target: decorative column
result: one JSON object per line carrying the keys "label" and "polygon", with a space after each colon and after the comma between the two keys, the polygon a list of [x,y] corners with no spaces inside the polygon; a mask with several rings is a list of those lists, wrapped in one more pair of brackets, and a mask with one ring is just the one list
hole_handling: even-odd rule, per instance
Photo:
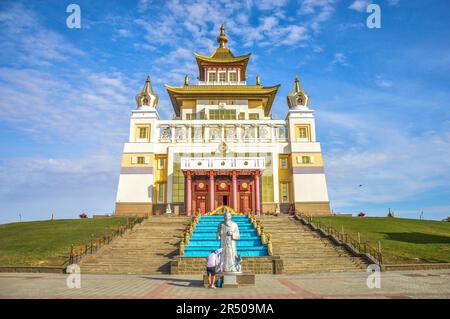
{"label": "decorative column", "polygon": [[261,211],[261,207],[260,188],[260,172],[258,169],[255,173],[254,182],[255,180],[255,198],[256,214],[259,215],[260,215]]}
{"label": "decorative column", "polygon": [[209,205],[210,211],[211,211],[215,209],[214,205],[215,199],[215,189],[214,172],[212,169],[209,173]]}
{"label": "decorative column", "polygon": [[236,170],[233,170],[232,173],[232,207],[236,212],[237,210],[237,204],[238,200],[237,191],[237,174]]}
{"label": "decorative column", "polygon": [[187,171],[186,174],[187,179],[186,188],[187,197],[186,202],[186,212],[187,216],[191,216],[192,212],[192,178],[191,171]]}

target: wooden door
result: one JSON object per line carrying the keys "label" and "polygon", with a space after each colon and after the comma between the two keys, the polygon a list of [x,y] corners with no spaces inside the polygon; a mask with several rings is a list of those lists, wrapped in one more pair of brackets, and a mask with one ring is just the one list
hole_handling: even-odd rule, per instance
{"label": "wooden door", "polygon": [[250,207],[250,204],[249,195],[241,195],[240,198],[240,204],[241,212],[247,212]]}
{"label": "wooden door", "polygon": [[198,195],[200,196],[197,196],[197,203],[196,208],[197,206],[197,211],[200,211],[201,214],[205,214],[206,212],[206,196],[202,195]]}

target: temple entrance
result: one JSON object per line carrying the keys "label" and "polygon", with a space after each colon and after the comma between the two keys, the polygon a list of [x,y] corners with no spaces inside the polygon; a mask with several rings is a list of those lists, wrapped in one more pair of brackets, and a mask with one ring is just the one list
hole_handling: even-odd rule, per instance
{"label": "temple entrance", "polygon": [[197,210],[198,211],[202,214],[205,214],[206,212],[206,196],[204,195],[199,195],[201,196],[197,196],[197,200],[196,204]]}
{"label": "temple entrance", "polygon": [[[225,158],[221,159],[213,158],[182,158],[182,169],[185,176],[185,214],[189,216],[196,212],[203,214],[213,210],[220,206],[228,206],[238,212],[246,213],[253,212],[259,215],[261,211],[261,171],[264,166],[264,159],[254,158]],[[203,168],[196,168],[199,166]]]}
{"label": "temple entrance", "polygon": [[240,209],[242,212],[246,212],[251,208],[250,205],[250,196],[248,195],[243,195],[241,196],[240,197]]}
{"label": "temple entrance", "polygon": [[221,197],[220,195],[219,206],[224,206],[222,205],[229,206],[229,196],[227,195],[222,195]]}

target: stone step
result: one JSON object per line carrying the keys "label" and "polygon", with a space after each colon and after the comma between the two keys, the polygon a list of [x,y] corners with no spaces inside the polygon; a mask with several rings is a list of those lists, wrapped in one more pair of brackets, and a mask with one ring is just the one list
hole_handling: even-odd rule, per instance
{"label": "stone step", "polygon": [[150,217],[132,230],[128,232],[122,237],[115,240],[109,245],[104,246],[94,255],[88,256],[81,261],[82,272],[89,273],[139,274],[158,274],[170,272],[170,261],[172,257],[178,254],[179,233],[185,229],[185,224],[190,220],[189,218],[155,217]]}

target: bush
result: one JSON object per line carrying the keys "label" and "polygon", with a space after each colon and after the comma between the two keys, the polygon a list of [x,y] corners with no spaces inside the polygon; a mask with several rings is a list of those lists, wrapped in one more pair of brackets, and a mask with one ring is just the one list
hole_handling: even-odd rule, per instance
{"label": "bush", "polygon": [[365,213],[361,212],[359,212],[357,216],[360,217],[364,217],[365,215]]}
{"label": "bush", "polygon": [[82,213],[79,215],[80,216],[78,217],[82,219],[87,218],[87,214],[86,213]]}

